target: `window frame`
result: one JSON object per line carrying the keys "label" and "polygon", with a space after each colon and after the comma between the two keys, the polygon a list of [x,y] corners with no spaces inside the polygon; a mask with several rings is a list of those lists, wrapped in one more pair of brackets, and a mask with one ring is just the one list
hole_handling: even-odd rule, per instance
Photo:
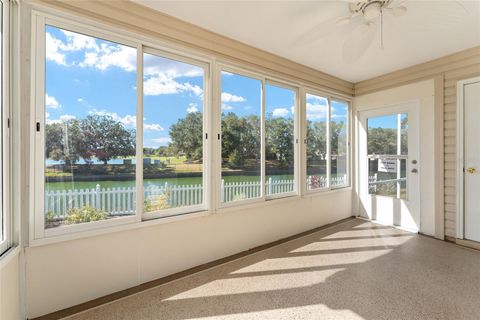
{"label": "window frame", "polygon": [[[302,174],[302,180],[304,191],[304,195],[313,195],[319,193],[347,188],[351,188],[351,158],[350,160],[351,152],[351,127],[352,115],[351,100],[310,87],[306,87],[303,93],[303,113],[301,121],[302,123],[302,127],[305,128],[304,133],[304,141],[303,139],[304,150],[302,154],[304,157],[303,162],[304,168]],[[326,113],[326,143],[327,153],[326,165],[327,187],[319,188],[309,190],[307,187],[307,153],[306,153],[308,144],[307,137],[307,112],[306,108],[307,104],[307,95],[313,95],[327,100],[328,106]],[[347,128],[346,132],[347,138],[347,182],[348,183],[332,187],[331,180],[331,142],[330,127],[331,115],[332,101],[341,102],[345,103],[347,106],[347,118],[346,122]]]}
{"label": "window frame", "polygon": [[0,221],[1,234],[0,241],[0,256],[12,246],[13,228],[13,217],[10,209],[11,183],[10,174],[11,176],[10,163],[10,127],[9,129],[11,102],[10,98],[11,96],[11,75],[10,71],[11,67],[11,51],[10,12],[11,8],[9,0],[0,0],[2,6],[1,15],[2,33],[1,42],[1,63],[0,86],[1,93],[0,126],[1,135],[0,142],[1,144],[0,165],[1,170],[0,175],[1,182],[0,197],[1,204]]}
{"label": "window frame", "polygon": [[[351,188],[351,130],[352,116],[351,97],[346,95],[315,86],[307,80],[296,79],[278,72],[259,69],[247,62],[222,57],[165,39],[155,39],[144,34],[128,31],[76,15],[38,5],[32,5],[31,73],[32,77],[30,88],[31,103],[30,108],[32,117],[30,121],[32,126],[29,131],[31,143],[38,145],[38,138],[35,129],[38,100],[44,117],[45,84],[41,82],[42,72],[38,72],[40,65],[44,68],[45,42],[39,41],[38,36],[45,37],[45,24],[73,31],[131,47],[137,49],[137,99],[136,114],[143,113],[143,53],[147,51],[155,51],[151,54],[188,63],[209,65],[204,75],[204,133],[208,133],[208,138],[203,148],[204,156],[203,170],[204,188],[204,207],[192,212],[192,207],[184,207],[182,211],[166,215],[162,211],[157,215],[143,214],[143,201],[138,201],[140,195],[143,200],[143,192],[137,192],[137,210],[134,216],[75,225],[64,226],[50,229],[47,233],[43,228],[44,214],[43,202],[41,213],[36,210],[38,198],[44,198],[44,194],[38,191],[37,148],[30,155],[30,198],[32,202],[29,212],[29,245],[34,246],[81,238],[123,230],[127,230],[188,219],[245,208],[261,207],[272,200],[287,201],[317,195],[325,191]],[[220,203],[221,159],[221,140],[217,140],[217,134],[221,134],[221,74],[223,70],[262,81],[262,177],[261,186],[262,197],[231,202],[224,204]],[[347,171],[348,185],[325,189],[306,190],[306,146],[305,142],[306,100],[306,92],[348,103],[347,126],[348,126]],[[266,83],[295,91],[296,99],[294,124],[295,136],[295,154],[294,159],[295,191],[291,193],[283,193],[267,196],[265,190],[265,87]],[[143,185],[143,118],[137,116],[137,149],[142,148],[141,152],[137,152],[136,157],[142,159],[136,167],[136,186],[138,191],[138,176],[142,176],[142,191]],[[40,162],[44,162],[43,149]],[[43,52],[39,59],[38,50]],[[44,171],[40,170],[43,178]],[[40,91],[39,84],[43,84]]]}
{"label": "window frame", "polygon": [[[299,186],[300,180],[300,153],[300,127],[299,122],[301,105],[300,100],[300,92],[301,86],[262,73],[258,73],[244,66],[231,62],[223,62],[217,62],[215,72],[217,85],[215,94],[216,100],[215,106],[217,116],[215,120],[217,134],[220,136],[215,146],[217,155],[215,159],[218,169],[214,176],[217,184],[220,185],[222,178],[222,144],[221,101],[222,86],[221,79],[221,73],[225,71],[231,73],[261,81],[261,154],[260,197],[228,202],[221,202],[221,187],[216,188],[216,206],[217,210],[261,203],[277,199],[292,197],[297,197],[301,195],[301,190]],[[295,141],[294,146],[294,191],[286,193],[282,193],[271,195],[266,195],[265,189],[266,181],[266,170],[265,166],[266,154],[266,121],[265,88],[266,84],[294,91],[295,99],[294,136]]]}
{"label": "window frame", "polygon": [[[300,124],[300,114],[299,110],[301,109],[300,99],[300,88],[285,83],[271,78],[267,77],[265,81],[265,85],[269,85],[278,87],[284,89],[291,90],[295,94],[294,105],[294,118],[293,116],[294,124],[294,139],[293,143],[294,151],[294,188],[292,192],[287,192],[274,194],[270,195],[266,195],[266,200],[273,200],[282,198],[295,196],[299,195],[301,191],[299,187],[299,180],[301,179],[301,175],[299,175],[300,164],[301,160],[299,158],[301,153],[300,148]],[[266,176],[266,169],[265,171],[265,178]],[[262,187],[265,188],[265,185]],[[265,108],[266,111],[266,105]]]}
{"label": "window frame", "polygon": [[[119,225],[135,222],[141,219],[140,213],[136,210],[135,214],[108,220],[97,221],[72,225],[63,225],[57,228],[45,229],[44,216],[45,212],[44,203],[45,181],[45,158],[44,154],[45,140],[45,126],[46,122],[45,115],[46,109],[45,105],[46,81],[45,77],[46,71],[46,50],[45,34],[47,26],[58,28],[85,35],[117,44],[134,48],[137,52],[137,68],[138,66],[138,49],[141,43],[119,36],[112,36],[107,33],[104,33],[88,26],[79,26],[74,23],[69,23],[62,20],[45,16],[37,13],[32,21],[32,37],[35,44],[32,58],[35,77],[35,81],[32,81],[33,107],[32,114],[34,118],[32,122],[32,128],[36,128],[38,122],[40,125],[40,131],[33,130],[33,141],[35,141],[34,176],[34,186],[35,190],[34,199],[34,207],[39,209],[34,209],[34,223],[30,225],[32,239],[36,239],[61,235]],[[138,105],[135,105],[135,113],[138,114]],[[138,89],[138,69],[137,72],[137,82],[136,84]],[[138,136],[137,134],[136,142],[138,145]],[[135,131],[138,133],[138,126]]]}
{"label": "window frame", "polygon": [[346,144],[347,148],[346,149],[346,183],[341,185],[334,186],[329,189],[333,190],[351,187],[351,161],[350,157],[352,153],[351,152],[351,134],[350,136],[351,128],[351,123],[352,119],[351,112],[352,114],[351,102],[337,97],[330,97],[330,101],[333,101],[347,104],[346,121],[346,138],[347,136]]}
{"label": "window frame", "polygon": [[142,192],[137,192],[141,198],[137,203],[141,203],[142,221],[160,218],[164,218],[181,215],[205,211],[209,209],[210,187],[208,183],[209,178],[208,171],[210,167],[209,162],[210,157],[209,146],[211,139],[207,139],[211,120],[211,109],[209,101],[210,99],[210,63],[173,53],[160,49],[147,46],[143,46],[141,53],[142,59],[142,70],[140,76],[142,77],[141,92],[141,110],[137,115],[137,119],[143,119],[144,115],[144,108],[143,99],[144,95],[143,88],[143,59],[145,53],[159,57],[172,60],[183,63],[189,64],[203,69],[204,73],[203,78],[203,99],[202,103],[203,125],[202,140],[203,144],[202,163],[202,168],[203,204],[197,205],[187,206],[154,211],[148,213],[144,212],[143,200],[143,142],[143,120],[137,123],[137,128],[141,128],[141,133],[136,135],[141,135],[141,145],[142,149],[140,153],[140,159],[137,158],[137,162],[140,163],[141,171],[141,177],[137,176],[142,181],[137,181],[137,190],[142,190]]}

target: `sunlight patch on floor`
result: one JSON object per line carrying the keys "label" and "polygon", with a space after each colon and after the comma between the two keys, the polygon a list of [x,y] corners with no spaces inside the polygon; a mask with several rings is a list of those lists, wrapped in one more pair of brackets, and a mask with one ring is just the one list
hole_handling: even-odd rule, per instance
{"label": "sunlight patch on floor", "polygon": [[184,299],[201,298],[216,296],[223,296],[248,293],[263,292],[278,290],[301,288],[316,285],[322,283],[329,277],[340,271],[344,270],[344,268],[338,268],[319,271],[300,272],[269,275],[248,277],[248,276],[230,279],[223,279],[215,280],[205,284],[173,296],[164,301],[168,301]]}
{"label": "sunlight patch on floor", "polygon": [[[366,320],[351,310],[334,310],[322,304],[318,304],[316,305],[312,305],[270,310],[261,311],[238,314],[229,314],[214,316],[195,318],[191,318],[197,320],[253,320],[251,319],[260,320],[290,320],[294,319],[311,320],[327,319],[332,320]],[[328,319],[319,315],[328,315]]]}

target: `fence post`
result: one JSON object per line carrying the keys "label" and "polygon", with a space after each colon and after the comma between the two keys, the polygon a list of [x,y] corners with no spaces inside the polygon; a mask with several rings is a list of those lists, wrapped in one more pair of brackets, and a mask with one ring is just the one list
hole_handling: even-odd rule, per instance
{"label": "fence post", "polygon": [[225,183],[223,178],[221,181],[221,201],[222,203],[225,201],[224,190],[225,192],[224,185]]}
{"label": "fence post", "polygon": [[95,195],[96,193],[95,200],[95,208],[98,209],[100,208],[100,185],[98,184],[97,183],[96,188]]}
{"label": "fence post", "polygon": [[269,177],[268,182],[268,195],[272,195],[273,194],[272,189],[272,177]]}

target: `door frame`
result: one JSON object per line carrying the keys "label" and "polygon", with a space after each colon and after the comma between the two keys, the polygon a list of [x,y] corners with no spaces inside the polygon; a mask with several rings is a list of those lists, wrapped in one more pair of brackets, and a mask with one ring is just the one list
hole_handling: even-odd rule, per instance
{"label": "door frame", "polygon": [[[365,195],[365,186],[363,185],[365,181],[362,181],[362,177],[364,178],[365,174],[362,174],[362,170],[365,170],[365,164],[361,159],[366,155],[361,144],[366,138],[366,128],[363,128],[363,123],[368,117],[375,116],[390,115],[388,114],[406,112],[414,114],[415,124],[417,128],[418,141],[415,147],[416,149],[418,165],[417,167],[420,171],[421,163],[420,134],[421,134],[420,109],[420,101],[415,99],[416,100],[411,100],[379,107],[367,108],[357,111],[357,117],[358,121],[357,130],[357,166],[356,177],[358,189],[358,208],[361,208],[362,199]],[[421,232],[422,228],[421,196],[420,192],[421,188],[421,182],[420,175],[419,172],[416,176],[418,187],[418,198],[416,207],[418,216],[418,229],[415,230],[394,225],[399,228],[414,232]],[[407,175],[411,168],[410,164],[407,160]],[[367,170],[367,180],[368,178],[368,168]],[[360,210],[358,214],[360,215]]]}
{"label": "door frame", "polygon": [[457,161],[456,172],[456,185],[457,189],[456,194],[456,237],[460,239],[464,239],[464,218],[465,214],[464,209],[464,200],[465,202],[464,193],[464,150],[464,87],[469,84],[480,82],[480,77],[476,77],[472,78],[457,81],[457,104],[456,108],[457,120],[456,140],[457,144],[456,152],[457,156],[456,163]]}

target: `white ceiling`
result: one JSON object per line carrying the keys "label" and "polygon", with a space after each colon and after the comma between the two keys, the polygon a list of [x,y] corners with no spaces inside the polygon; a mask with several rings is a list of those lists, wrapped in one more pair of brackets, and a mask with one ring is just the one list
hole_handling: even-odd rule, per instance
{"label": "white ceiling", "polygon": [[[480,0],[466,1],[442,0],[444,1],[393,0],[393,4],[402,2],[409,9],[406,15],[398,17],[388,14],[384,14],[384,49],[380,49],[380,36],[379,19],[375,20],[375,26],[357,38],[362,40],[350,49],[356,41],[352,37],[360,33],[356,27],[360,22],[360,18],[344,27],[339,27],[334,24],[335,18],[348,14],[348,2],[344,1],[209,1],[199,0],[193,1],[133,0],[144,5],[234,39],[352,82],[357,82],[473,47],[480,45]],[[352,62],[347,53],[360,49],[368,35],[375,38],[363,55]]]}

